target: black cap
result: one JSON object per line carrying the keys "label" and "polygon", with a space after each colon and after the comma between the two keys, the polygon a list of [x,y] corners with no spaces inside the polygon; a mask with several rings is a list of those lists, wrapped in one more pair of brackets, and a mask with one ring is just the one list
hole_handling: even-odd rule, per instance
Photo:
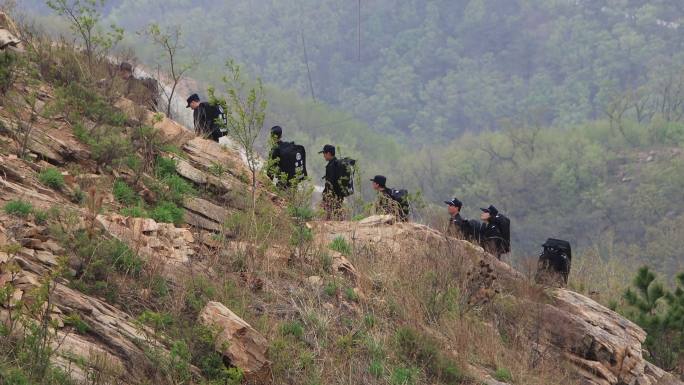
{"label": "black cap", "polygon": [[319,150],[319,154],[324,153],[330,153],[334,156],[336,151],[335,146],[327,144],[326,144],[320,152]]}
{"label": "black cap", "polygon": [[271,135],[277,136],[279,139],[282,135],[282,128],[279,126],[273,126],[271,129]]}
{"label": "black cap", "polygon": [[381,187],[385,187],[386,185],[386,177],[381,175],[377,175],[372,179],[369,180],[373,182],[374,182],[381,186]]}
{"label": "black cap", "polygon": [[498,214],[498,211],[495,206],[491,205],[487,208],[482,208],[480,209],[484,212],[490,213],[490,215],[494,217],[495,216]]}
{"label": "black cap", "polygon": [[191,95],[187,98],[187,104],[186,108],[188,108],[190,107],[190,103],[194,101],[200,101],[199,95],[195,93]]}
{"label": "black cap", "polygon": [[454,199],[448,201],[444,201],[445,204],[452,206],[458,207],[459,209],[462,208],[462,203],[459,199],[455,198],[452,198]]}

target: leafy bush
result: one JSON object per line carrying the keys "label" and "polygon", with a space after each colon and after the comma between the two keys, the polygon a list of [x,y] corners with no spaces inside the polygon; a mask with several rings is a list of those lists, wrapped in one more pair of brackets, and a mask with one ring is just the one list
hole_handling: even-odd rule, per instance
{"label": "leafy bush", "polygon": [[427,374],[430,378],[435,379],[449,383],[457,383],[463,380],[462,372],[456,363],[442,354],[439,349],[438,342],[428,336],[421,334],[416,330],[409,327],[401,327],[395,334],[395,342],[399,354],[407,363],[414,364],[425,369]]}
{"label": "leafy bush", "polygon": [[505,368],[498,368],[495,373],[494,377],[499,381],[507,382],[511,382],[513,380],[512,375],[509,369]]}
{"label": "leafy bush", "polygon": [[85,200],[86,195],[85,194],[81,189],[77,187],[73,191],[70,198],[73,203],[80,204],[84,202]]}
{"label": "leafy bush", "polygon": [[298,321],[292,321],[281,324],[280,331],[283,336],[292,336],[297,339],[301,339],[304,335],[304,328],[302,324]]}
{"label": "leafy bush", "polygon": [[113,195],[115,199],[121,203],[131,206],[139,203],[140,199],[136,191],[131,188],[128,184],[121,180],[116,180],[113,186]]}
{"label": "leafy bush", "polygon": [[126,216],[136,218],[146,218],[150,217],[149,213],[146,211],[144,207],[138,205],[138,206],[127,207],[122,209],[121,208],[120,214]]}
{"label": "leafy bush", "polygon": [[176,161],[172,159],[159,156],[155,162],[155,177],[162,179],[166,177],[176,175]]}
{"label": "leafy bush", "polygon": [[290,238],[290,244],[293,246],[299,246],[305,243],[309,242],[313,240],[313,232],[308,227],[304,226],[294,226],[294,230]]}
{"label": "leafy bush", "polygon": [[338,288],[338,285],[334,282],[329,282],[325,285],[324,290],[325,294],[331,297],[335,296],[337,292]]}
{"label": "leafy bush", "polygon": [[49,187],[54,189],[59,190],[63,188],[65,184],[64,178],[60,171],[55,168],[46,168],[40,172],[38,178],[41,183]]}
{"label": "leafy bush", "polygon": [[28,216],[33,210],[33,206],[28,202],[20,200],[14,200],[5,204],[4,209],[7,214],[15,216],[24,218]]}
{"label": "leafy bush", "polygon": [[412,367],[410,368],[400,367],[394,369],[390,378],[390,385],[412,385],[416,384],[419,374],[419,369]]}
{"label": "leafy bush", "polygon": [[384,365],[382,361],[377,359],[372,359],[369,365],[368,372],[376,378],[381,378],[384,374]]}
{"label": "leafy bush", "polygon": [[165,198],[178,204],[182,204],[185,197],[189,195],[195,195],[196,192],[192,184],[184,179],[178,175],[171,175],[163,178],[162,181],[166,187],[164,194]]}
{"label": "leafy bush", "polygon": [[178,225],[182,224],[184,220],[184,209],[178,207],[175,203],[166,201],[162,201],[155,206],[149,213],[150,217],[154,219],[155,221],[165,223],[172,223]]}
{"label": "leafy bush", "polygon": [[107,125],[117,127],[121,127],[125,125],[126,121],[126,116],[111,105],[105,98],[100,95],[94,87],[83,85],[77,82],[72,82],[67,85],[57,88],[55,92],[55,98],[56,102],[53,108],[59,111],[66,113],[69,120],[76,122],[80,121],[83,116],[87,117],[98,125]]}
{"label": "leafy bush", "polygon": [[329,246],[330,249],[337,251],[346,256],[348,256],[352,254],[352,248],[344,237],[340,236],[338,236],[333,240]]}
{"label": "leafy bush", "polygon": [[145,310],[138,318],[139,321],[151,327],[155,330],[164,330],[170,326],[174,323],[174,319],[172,315],[168,313],[162,312],[156,312],[148,310]]}
{"label": "leafy bush", "polygon": [[116,166],[132,152],[132,147],[128,138],[122,133],[117,130],[113,130],[101,135],[95,141],[91,142],[91,153],[94,160],[101,164],[112,166]]}
{"label": "leafy bush", "polygon": [[354,289],[349,287],[345,289],[345,296],[347,299],[348,300],[354,302],[358,302],[359,298],[357,293],[353,290]]}
{"label": "leafy bush", "polygon": [[82,335],[87,334],[90,330],[90,326],[84,321],[81,318],[78,314],[74,313],[64,318],[64,323],[71,326],[75,328],[78,333]]}
{"label": "leafy bush", "polygon": [[41,224],[41,225],[46,223],[49,217],[49,213],[46,211],[39,210],[35,210],[34,213],[34,220],[37,224]]}
{"label": "leafy bush", "polygon": [[316,212],[312,208],[308,207],[290,206],[288,208],[288,212],[291,217],[304,221],[308,221],[314,218]]}

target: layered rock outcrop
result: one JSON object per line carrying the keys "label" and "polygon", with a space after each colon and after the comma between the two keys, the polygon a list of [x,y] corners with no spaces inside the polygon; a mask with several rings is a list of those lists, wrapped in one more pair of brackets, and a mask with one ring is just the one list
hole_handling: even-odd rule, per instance
{"label": "layered rock outcrop", "polygon": [[[583,381],[582,385],[684,385],[682,381],[651,364],[642,357],[642,345],[647,335],[640,327],[616,313],[585,296],[565,289],[548,289],[540,302],[532,302],[530,298],[520,299],[528,308],[541,308],[541,330],[529,330],[530,344],[537,344],[540,354],[562,355],[574,368]],[[471,263],[482,261],[493,269],[498,279],[499,290],[505,292],[509,287],[528,281],[523,275],[476,246],[464,241],[447,237],[440,232],[423,225],[408,223],[395,223],[390,216],[374,216],[359,222],[330,222],[313,224],[320,243],[326,245],[340,235],[357,247],[369,247],[392,256],[392,263],[414,263],[413,258],[420,258],[413,252],[440,245],[459,250],[471,259]]]}

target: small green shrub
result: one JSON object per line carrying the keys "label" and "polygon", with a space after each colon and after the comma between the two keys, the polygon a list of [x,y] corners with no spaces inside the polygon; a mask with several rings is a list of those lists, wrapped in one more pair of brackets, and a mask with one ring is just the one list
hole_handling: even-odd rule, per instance
{"label": "small green shrub", "polygon": [[[182,149],[181,149],[177,146],[170,144],[166,144],[161,146],[161,150],[165,152],[171,153],[180,156],[186,156]],[[210,168],[210,172],[211,172],[211,168],[215,165],[213,163]]]}
{"label": "small green shrub", "polygon": [[301,339],[304,335],[304,328],[302,324],[298,321],[292,321],[284,323],[280,326],[280,331],[283,336],[292,336],[297,339]]}
{"label": "small green shrub", "polygon": [[72,193],[70,198],[72,202],[78,204],[82,204],[85,200],[86,194],[81,189],[77,187],[78,188],[74,189]]}
{"label": "small green shrub", "polygon": [[144,264],[140,257],[124,243],[115,239],[105,243],[104,251],[108,254],[107,259],[111,260],[113,266],[120,272],[126,274],[130,274],[135,276],[139,275]]}
{"label": "small green shrub", "polygon": [[30,385],[32,384],[29,379],[27,375],[21,370],[17,368],[13,368],[5,369],[0,367],[0,379],[4,381],[3,384],[10,385]]}
{"label": "small green shrub", "polygon": [[15,200],[5,203],[4,210],[7,214],[15,216],[24,218],[28,216],[33,210],[33,206],[28,202],[20,200]]}
{"label": "small green shrub", "polygon": [[377,359],[372,359],[369,365],[368,372],[376,378],[379,379],[383,376],[385,371],[384,369],[384,365],[382,361]]}
{"label": "small green shrub", "polygon": [[322,253],[320,257],[321,261],[321,266],[324,272],[331,274],[332,270],[333,260],[329,253],[325,252],[323,253]]}
{"label": "small green shrub", "polygon": [[352,254],[352,248],[344,237],[340,236],[338,236],[333,240],[329,246],[330,249],[333,250],[337,251],[346,256],[348,256]]}
{"label": "small green shrub", "polygon": [[399,355],[408,363],[425,368],[427,375],[431,378],[436,379],[450,383],[457,383],[463,379],[462,372],[455,362],[442,354],[439,349],[437,341],[430,337],[420,333],[415,329],[408,327],[400,327],[395,334],[395,342]]}
{"label": "small green shrub", "polygon": [[130,140],[125,135],[125,134],[116,130],[108,131],[104,134],[99,136],[96,141],[91,143],[91,152],[93,159],[97,161],[98,163],[110,166],[119,166],[121,160],[127,158],[133,150]]}
{"label": "small green shrub", "polygon": [[418,378],[419,370],[416,368],[411,367],[411,368],[400,367],[394,369],[390,378],[390,385],[415,385]]}
{"label": "small green shrub", "polygon": [[512,382],[513,378],[511,373],[509,369],[505,368],[498,368],[496,371],[494,376],[496,380],[504,382]]}
{"label": "small green shrub", "polygon": [[203,309],[206,304],[211,300],[215,299],[217,290],[214,283],[205,278],[196,278],[191,281],[191,284],[186,289],[185,297],[186,299],[186,305],[195,312],[198,312]]}
{"label": "small green shrub", "polygon": [[34,213],[34,220],[36,224],[38,224],[42,225],[48,222],[49,214],[47,211],[38,210],[35,210]]}
{"label": "small green shrub", "polygon": [[139,321],[151,327],[155,330],[164,330],[173,324],[174,320],[172,316],[168,313],[145,310],[138,318]]}
{"label": "small green shrub", "polygon": [[163,298],[169,295],[171,291],[168,281],[161,275],[155,274],[150,281],[150,288],[153,294],[157,298]]}
{"label": "small green shrub", "polygon": [[166,187],[166,188],[163,194],[166,200],[172,201],[178,204],[182,204],[185,197],[189,195],[196,195],[196,192],[192,184],[180,176],[176,174],[170,175],[163,178],[162,181]]}
{"label": "small green shrub", "polygon": [[74,313],[66,317],[63,320],[65,324],[74,327],[78,333],[82,335],[87,334],[90,330],[90,326],[84,321],[81,318],[78,314]]}
{"label": "small green shrub", "polygon": [[173,202],[162,201],[149,213],[150,217],[154,219],[155,221],[165,223],[173,223],[179,225],[183,223],[184,219],[184,209],[180,208]]}
{"label": "small green shrub", "polygon": [[176,162],[174,159],[166,158],[159,156],[155,162],[155,177],[162,179],[166,177],[176,175]]}
{"label": "small green shrub", "polygon": [[307,243],[313,240],[313,235],[312,231],[308,227],[302,226],[294,226],[294,230],[290,238],[290,244],[293,246],[299,246],[303,244]]}
{"label": "small green shrub", "polygon": [[377,323],[377,320],[375,316],[371,314],[368,314],[364,316],[364,327],[365,325],[366,329],[370,329],[374,328]]}
{"label": "small green shrub", "polygon": [[345,296],[347,299],[348,300],[354,302],[358,302],[359,298],[357,293],[353,290],[354,289],[349,287],[345,289]]}
{"label": "small green shrub", "polygon": [[38,178],[41,183],[49,187],[54,189],[59,190],[63,188],[65,184],[64,178],[60,171],[55,168],[46,168],[40,172]]}
{"label": "small green shrub", "polygon": [[126,216],[136,218],[146,218],[150,217],[149,213],[146,211],[144,207],[140,206],[135,206],[131,207],[128,207],[121,209],[120,214]]}
{"label": "small green shrub", "polygon": [[337,292],[338,288],[338,285],[334,282],[329,282],[325,285],[324,290],[325,294],[331,297],[335,296]]}
{"label": "small green shrub", "polygon": [[139,203],[140,199],[136,191],[123,181],[122,180],[118,180],[114,182],[113,189],[113,196],[117,201],[126,205],[131,206]]}
{"label": "small green shrub", "polygon": [[309,221],[315,217],[315,212],[312,208],[308,207],[290,206],[288,208],[288,212],[291,217],[304,221]]}

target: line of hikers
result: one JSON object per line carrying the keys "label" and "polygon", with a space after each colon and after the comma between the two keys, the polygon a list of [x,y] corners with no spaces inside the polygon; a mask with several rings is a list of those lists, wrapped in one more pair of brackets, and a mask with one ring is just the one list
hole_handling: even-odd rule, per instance
{"label": "line of hikers", "polygon": [[[479,245],[499,259],[502,255],[510,252],[510,219],[504,215],[493,205],[481,209],[480,221],[464,219],[461,215],[462,203],[457,197],[445,202],[450,216],[448,234]],[[356,160],[346,157],[337,159],[335,146],[326,143],[319,152],[327,162],[325,171],[321,207],[325,212],[325,220],[341,220],[344,216],[343,201],[354,193],[354,175],[356,168]],[[283,131],[281,126],[272,126],[271,131],[272,147],[269,156],[267,174],[280,190],[295,187],[308,176],[306,165],[306,151],[304,147],[293,142],[282,141]],[[570,244],[566,241],[549,238],[542,246],[543,250],[540,256],[537,281],[548,284],[549,279],[562,285],[567,284],[571,258]],[[376,214],[394,215],[399,221],[407,221],[410,213],[410,198],[407,190],[387,187],[387,178],[382,175],[377,175],[371,180],[373,189],[378,193],[374,206]],[[225,122],[225,114],[218,106],[202,101],[196,93],[187,98],[187,107],[193,109],[193,118],[196,134],[204,136],[218,142],[223,135],[220,122]]]}
{"label": "line of hikers", "polygon": [[[481,209],[480,221],[464,219],[461,215],[462,202],[457,198],[445,201],[450,218],[447,233],[451,235],[479,245],[499,259],[511,251],[510,230],[510,219],[492,205]],[[325,144],[320,152],[327,163],[323,178],[324,184],[321,206],[325,212],[325,220],[341,220],[344,216],[343,202],[345,198],[354,193],[354,173],[356,169],[356,160],[349,158],[337,158],[335,145]],[[283,131],[281,126],[273,126],[271,130],[272,146],[267,174],[281,189],[295,187],[307,177],[305,148],[293,142],[282,141]],[[567,284],[570,267],[571,255],[570,244],[566,241],[549,238],[542,246],[543,250],[539,258],[538,269],[536,280],[542,284],[563,286]],[[378,193],[374,206],[376,213],[393,215],[400,221],[407,221],[410,213],[410,198],[407,190],[388,188],[386,176],[377,175],[371,180],[373,189]]]}

